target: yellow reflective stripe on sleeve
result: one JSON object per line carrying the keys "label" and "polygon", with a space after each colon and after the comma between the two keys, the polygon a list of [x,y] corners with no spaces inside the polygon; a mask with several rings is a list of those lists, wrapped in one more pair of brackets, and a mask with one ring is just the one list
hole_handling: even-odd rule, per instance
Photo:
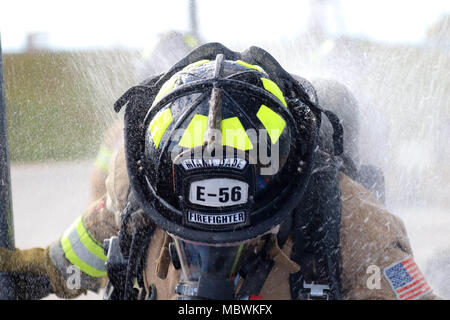
{"label": "yellow reflective stripe on sleeve", "polygon": [[76,230],[78,234],[80,240],[84,247],[88,249],[90,253],[94,254],[96,257],[105,262],[106,262],[107,259],[105,254],[104,253],[104,249],[102,245],[94,238],[91,236],[88,230],[86,230],[83,224],[82,218],[79,218],[79,223],[76,224]]}
{"label": "yellow reflective stripe on sleeve", "polygon": [[222,128],[221,127],[222,135],[222,145],[229,146],[244,151],[253,149],[253,146],[247,134],[238,117],[234,117],[232,118],[224,119],[221,124]]}
{"label": "yellow reflective stripe on sleeve", "polygon": [[196,114],[192,119],[179,142],[179,146],[187,148],[192,148],[203,145],[203,138],[207,128],[208,117],[200,114]]}
{"label": "yellow reflective stripe on sleeve", "polygon": [[282,102],[285,107],[287,107],[287,105],[283,94],[281,90],[276,83],[269,79],[265,78],[261,78],[263,85],[266,90],[270,92],[275,96]]}
{"label": "yellow reflective stripe on sleeve", "polygon": [[279,115],[275,112],[266,106],[262,105],[259,110],[257,114],[258,118],[264,126],[268,133],[271,139],[272,144],[275,144],[278,140],[283,131],[286,124],[285,120]]}
{"label": "yellow reflective stripe on sleeve", "polygon": [[205,60],[201,60],[188,65],[189,66],[184,67],[183,70],[184,71],[189,70],[200,65],[204,64],[209,62],[211,60],[206,59]]}
{"label": "yellow reflective stripe on sleeve", "polygon": [[95,166],[99,169],[107,173],[109,172],[109,165],[112,158],[113,153],[110,149],[105,146],[101,146],[95,161]]}
{"label": "yellow reflective stripe on sleeve", "polygon": [[248,68],[258,70],[256,71],[264,72],[264,70],[259,66],[250,64],[241,60],[236,60],[238,61],[234,61],[237,63]]}
{"label": "yellow reflective stripe on sleeve", "polygon": [[98,270],[92,267],[88,264],[79,258],[73,251],[71,247],[70,242],[66,241],[62,242],[63,250],[64,250],[66,259],[70,261],[73,265],[77,267],[83,272],[88,275],[93,277],[98,278],[106,276],[106,271]]}
{"label": "yellow reflective stripe on sleeve", "polygon": [[71,263],[79,268],[83,272],[92,277],[102,277],[106,275],[105,265],[106,257],[103,251],[103,247],[94,239],[84,227],[82,217],[79,217],[69,229],[67,229],[61,239],[61,245],[67,260]]}
{"label": "yellow reflective stripe on sleeve", "polygon": [[149,128],[152,139],[156,147],[158,148],[160,142],[167,128],[171,123],[173,120],[172,114],[170,108],[167,108],[166,110],[158,112],[150,123]]}
{"label": "yellow reflective stripe on sleeve", "polygon": [[152,106],[154,106],[158,101],[162,99],[162,97],[168,93],[174,88],[175,84],[178,79],[178,75],[176,74],[164,83],[156,96],[154,102],[153,100]]}

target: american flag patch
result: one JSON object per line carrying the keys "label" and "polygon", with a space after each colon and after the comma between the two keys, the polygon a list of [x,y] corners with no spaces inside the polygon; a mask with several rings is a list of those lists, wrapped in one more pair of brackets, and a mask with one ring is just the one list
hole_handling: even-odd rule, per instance
{"label": "american flag patch", "polygon": [[416,299],[431,291],[431,288],[425,279],[412,257],[410,255],[404,259],[389,266],[384,269],[384,274],[391,286],[394,290],[398,299],[403,300],[409,300]]}

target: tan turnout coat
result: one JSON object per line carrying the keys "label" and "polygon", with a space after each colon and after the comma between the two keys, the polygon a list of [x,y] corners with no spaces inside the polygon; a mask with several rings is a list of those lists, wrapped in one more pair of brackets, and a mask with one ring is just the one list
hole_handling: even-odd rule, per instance
{"label": "tan turnout coat", "polygon": [[[384,269],[411,256],[412,252],[404,225],[400,219],[386,210],[366,188],[341,173],[339,177],[342,195],[341,233],[341,264],[342,294],[344,299],[397,299],[397,296],[384,272]],[[124,151],[123,147],[113,155],[109,173],[106,179],[106,193],[98,200],[94,202],[84,215],[85,224],[90,233],[100,242],[116,234],[118,230],[118,217],[125,204],[129,182],[126,170]],[[174,289],[179,280],[179,271],[175,270],[169,259],[167,250],[168,238],[163,230],[157,228],[149,247],[145,272],[145,281],[147,287],[152,284],[156,286],[158,299],[175,299]],[[290,238],[282,249],[274,256],[275,264],[264,285],[260,294],[265,299],[291,299],[289,284],[289,274],[297,270],[297,265],[288,258],[293,244]],[[430,291],[418,297],[422,299],[433,299],[438,298]],[[106,206],[97,206],[102,200]]]}

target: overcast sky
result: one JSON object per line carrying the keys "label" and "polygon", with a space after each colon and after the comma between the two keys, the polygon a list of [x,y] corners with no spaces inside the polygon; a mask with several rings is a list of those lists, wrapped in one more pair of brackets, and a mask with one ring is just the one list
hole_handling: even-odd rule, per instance
{"label": "overcast sky", "polygon": [[[237,42],[254,42],[288,40],[294,39],[305,31],[311,16],[311,3],[323,3],[322,17],[330,34],[346,34],[389,42],[419,42],[423,40],[427,30],[441,15],[450,13],[450,0],[263,0],[197,0],[199,31],[205,40],[228,43]],[[0,27],[3,52],[20,51],[24,46],[26,34],[32,32],[42,32],[47,34],[46,41],[50,47],[58,49],[91,48],[114,46],[146,48],[153,45],[159,33],[170,29],[183,31],[189,29],[188,9],[188,0],[125,0],[118,1],[110,0],[0,0]]]}

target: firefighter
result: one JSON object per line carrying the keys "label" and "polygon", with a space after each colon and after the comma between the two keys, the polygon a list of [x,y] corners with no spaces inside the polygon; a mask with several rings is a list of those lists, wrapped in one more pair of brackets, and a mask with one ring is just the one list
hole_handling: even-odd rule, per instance
{"label": "firefighter", "polygon": [[[106,298],[113,299],[344,299],[438,299],[415,263],[411,247],[402,220],[387,211],[379,200],[353,176],[342,159],[344,134],[339,118],[333,113],[322,108],[311,84],[307,80],[288,74],[267,51],[254,47],[242,53],[234,52],[217,43],[211,43],[200,47],[178,62],[165,74],[153,77],[127,91],[114,105],[117,112],[126,104],[124,119],[124,141],[113,154],[105,184],[106,190],[58,240],[47,247],[0,252],[0,271],[31,274],[47,277],[54,293],[63,298],[75,297],[87,290],[99,291],[107,275]],[[332,126],[332,150],[325,150],[318,145],[320,126],[326,116]],[[80,279],[74,287],[70,272],[74,266],[80,270]]]}

